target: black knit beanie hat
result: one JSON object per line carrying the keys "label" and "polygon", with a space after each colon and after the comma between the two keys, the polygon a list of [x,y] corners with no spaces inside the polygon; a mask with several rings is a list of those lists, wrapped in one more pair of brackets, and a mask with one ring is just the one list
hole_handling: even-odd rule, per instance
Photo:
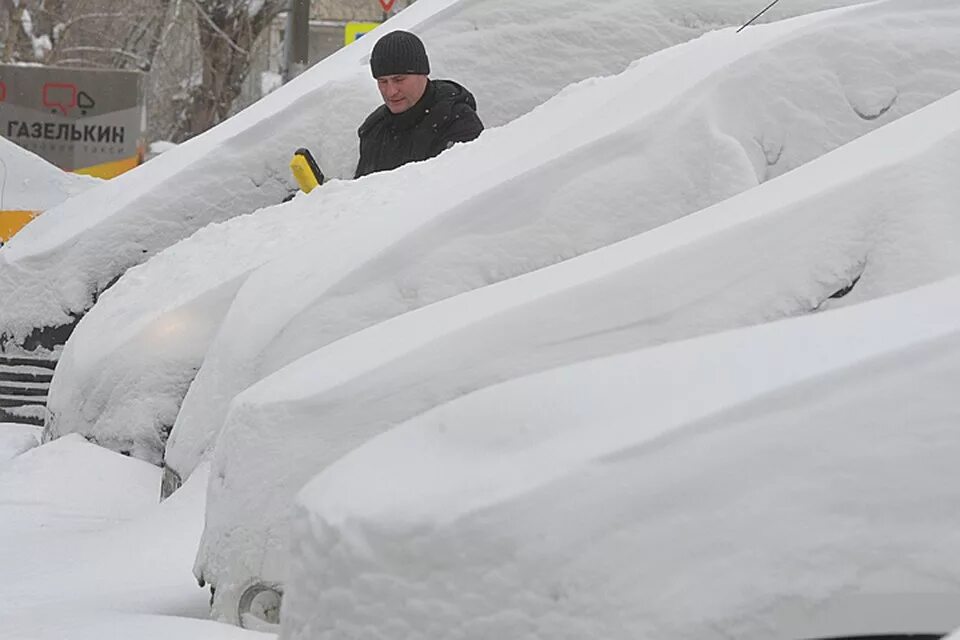
{"label": "black knit beanie hat", "polygon": [[377,78],[385,76],[406,74],[429,75],[430,71],[429,62],[425,48],[421,40],[412,33],[398,30],[385,35],[375,44],[370,59],[370,65],[373,77]]}

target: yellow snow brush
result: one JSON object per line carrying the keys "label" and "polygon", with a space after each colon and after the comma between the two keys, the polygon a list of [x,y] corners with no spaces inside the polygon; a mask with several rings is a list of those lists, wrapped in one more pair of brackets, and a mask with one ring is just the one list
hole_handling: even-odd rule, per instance
{"label": "yellow snow brush", "polygon": [[299,148],[295,153],[290,163],[291,170],[301,190],[306,193],[310,192],[315,188],[323,184],[325,177],[310,152],[305,148]]}

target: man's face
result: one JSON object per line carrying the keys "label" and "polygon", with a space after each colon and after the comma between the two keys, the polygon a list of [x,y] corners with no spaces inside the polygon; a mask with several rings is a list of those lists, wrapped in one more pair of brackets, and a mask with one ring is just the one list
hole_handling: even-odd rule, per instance
{"label": "man's face", "polygon": [[403,113],[416,104],[424,94],[429,80],[426,75],[403,74],[398,75],[385,76],[377,78],[378,87],[385,103],[392,114]]}

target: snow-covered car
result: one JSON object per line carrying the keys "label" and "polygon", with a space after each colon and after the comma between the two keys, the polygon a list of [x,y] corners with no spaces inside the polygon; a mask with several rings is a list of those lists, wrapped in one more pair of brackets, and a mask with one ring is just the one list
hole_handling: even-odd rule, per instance
{"label": "snow-covered car", "polygon": [[9,241],[31,218],[92,187],[101,183],[99,179],[65,172],[31,152],[0,136],[0,246]]}
{"label": "snow-covered car", "polygon": [[[914,11],[916,24],[889,28],[897,11],[813,16],[792,24],[717,33],[644,59],[619,76],[581,83],[524,117],[430,163],[348,184],[334,182],[306,198],[204,231],[132,272],[102,298],[66,349],[52,389],[50,436],[77,430],[95,441],[167,465],[167,493],[188,475],[216,438],[230,399],[250,384],[326,343],[401,312],[613,242],[697,210],[785,172],[960,87],[953,61],[960,51],[948,26],[956,10],[933,5]],[[660,36],[635,47],[653,49]],[[565,49],[560,61],[579,53]],[[895,104],[877,101],[895,94]],[[251,270],[273,259],[249,279]],[[869,62],[857,55],[870,50]]]}
{"label": "snow-covered car", "polygon": [[[905,291],[960,273],[960,216],[956,214],[960,191],[955,175],[960,157],[959,93],[955,93],[785,175],[697,213],[606,248],[401,315],[331,343],[281,369],[236,396],[213,451],[206,524],[195,569],[200,579],[215,586],[214,615],[238,621],[282,590],[288,565],[285,555],[294,494],[318,472],[374,436],[463,395],[519,377],[689,337],[849,306]],[[500,422],[523,422],[512,403],[502,401]],[[713,379],[718,395],[732,384],[742,385],[741,375]],[[369,484],[390,483],[390,479],[371,467]],[[706,403],[700,392],[690,395],[692,406]],[[682,402],[683,378],[677,378],[677,398]],[[926,311],[921,307],[912,310],[922,321]],[[769,374],[758,370],[758,384]]]}
{"label": "snow-covered car", "polygon": [[[754,3],[744,0],[646,0],[642,3],[620,0],[589,6],[577,0],[516,2],[512,0],[421,0],[390,19],[389,24],[341,50],[232,118],[94,191],[53,208],[0,254],[0,337],[19,345],[31,332],[60,327],[71,328],[121,274],[211,222],[222,221],[281,201],[294,185],[287,168],[292,152],[302,146],[310,147],[328,177],[351,177],[357,162],[356,128],[380,100],[366,64],[372,45],[385,29],[411,29],[423,36],[433,58],[435,75],[456,77],[477,95],[483,120],[490,126],[500,125],[537,106],[567,84],[588,77],[621,71],[629,62],[658,48],[695,37],[717,24],[732,24],[750,15]],[[770,12],[771,19],[816,8],[851,4],[857,0],[794,0]],[[653,37],[635,38],[647,28],[655,32]],[[703,13],[690,11],[694,4],[704,4]]]}
{"label": "snow-covered car", "polygon": [[[954,278],[860,305],[555,368],[477,391],[435,408],[362,446],[303,488],[288,564],[292,573],[284,605],[281,639],[333,638],[360,628],[371,637],[410,638],[732,638],[806,638],[918,633],[936,637],[960,625],[960,544],[956,461],[960,451],[960,278]],[[821,625],[828,610],[859,600],[860,607],[847,607],[846,630]],[[933,619],[930,601],[949,604]]]}
{"label": "snow-covered car", "polygon": [[[65,172],[26,149],[0,137],[0,248],[43,212],[78,194],[103,182],[95,178]],[[53,370],[55,354],[38,351],[39,336],[32,334],[26,337],[21,346],[34,353],[29,358],[0,337],[0,423],[7,422],[42,424],[47,393]],[[4,298],[0,308],[10,303]]]}

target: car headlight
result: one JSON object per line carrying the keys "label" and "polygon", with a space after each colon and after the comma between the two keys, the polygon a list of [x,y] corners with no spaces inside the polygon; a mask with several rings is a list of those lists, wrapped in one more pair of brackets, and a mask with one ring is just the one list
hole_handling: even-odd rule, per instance
{"label": "car headlight", "polygon": [[247,588],[240,597],[238,607],[238,619],[241,627],[246,629],[266,631],[275,631],[275,626],[280,624],[280,610],[282,599],[282,593],[278,585],[268,585],[257,583]]}

